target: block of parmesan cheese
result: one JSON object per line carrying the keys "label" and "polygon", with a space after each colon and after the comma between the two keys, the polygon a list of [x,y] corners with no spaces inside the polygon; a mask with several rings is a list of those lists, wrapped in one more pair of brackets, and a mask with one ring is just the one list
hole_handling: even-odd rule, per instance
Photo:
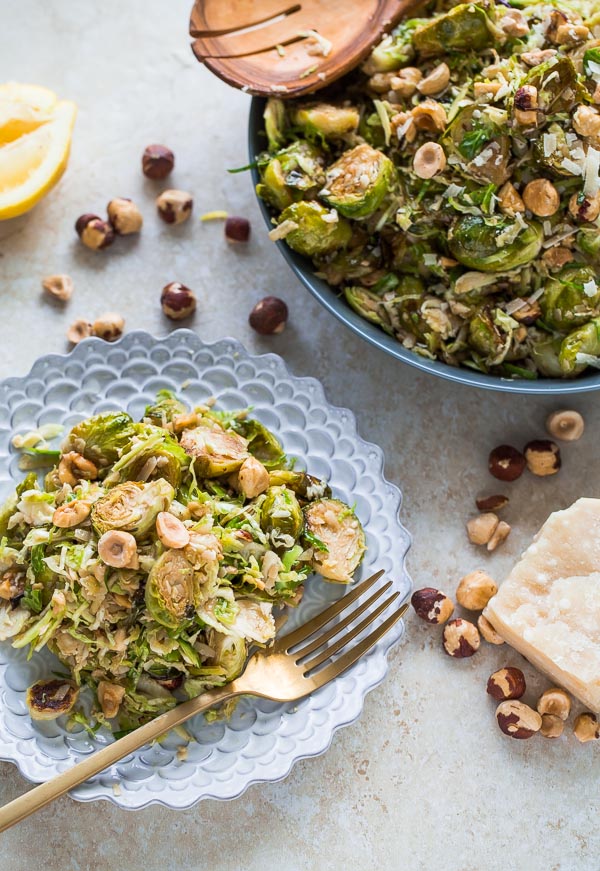
{"label": "block of parmesan cheese", "polygon": [[600,712],[600,499],[582,498],[567,509],[551,515],[484,611],[485,616],[504,639],[551,679],[578,698],[593,711]]}

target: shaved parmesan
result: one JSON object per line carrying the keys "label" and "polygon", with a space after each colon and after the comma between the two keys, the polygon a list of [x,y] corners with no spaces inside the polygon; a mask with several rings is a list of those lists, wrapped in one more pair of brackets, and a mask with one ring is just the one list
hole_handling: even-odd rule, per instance
{"label": "shaved parmesan", "polygon": [[587,196],[595,196],[598,192],[600,188],[600,180],[599,176],[600,170],[600,151],[590,146],[588,149],[584,162],[584,194]]}
{"label": "shaved parmesan", "polygon": [[592,297],[596,295],[598,288],[595,280],[593,278],[583,284],[583,288],[584,292],[588,297]]}

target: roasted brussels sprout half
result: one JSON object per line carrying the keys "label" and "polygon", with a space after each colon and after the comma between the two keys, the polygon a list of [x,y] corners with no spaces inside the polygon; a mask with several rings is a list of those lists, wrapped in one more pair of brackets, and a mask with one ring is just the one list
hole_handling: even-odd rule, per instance
{"label": "roasted brussels sprout half", "polygon": [[277,469],[285,460],[285,454],[281,444],[273,433],[256,419],[243,418],[234,424],[236,431],[247,440],[249,453],[257,459],[269,470]]}
{"label": "roasted brussels sprout half", "polygon": [[600,233],[596,227],[584,227],[580,229],[577,235],[577,244],[582,253],[593,263],[600,263]]}
{"label": "roasted brussels sprout half", "polygon": [[157,391],[156,401],[146,407],[144,417],[150,420],[151,423],[157,426],[162,427],[171,422],[175,416],[187,413],[189,410],[185,404],[178,400],[172,391],[165,389]]}
{"label": "roasted brussels sprout half", "polygon": [[391,35],[387,35],[373,50],[365,65],[365,71],[371,75],[377,72],[385,72],[397,70],[409,63],[413,59],[415,52],[411,38],[414,31],[423,22],[419,19],[409,19],[402,22],[396,27]]}
{"label": "roasted brussels sprout half", "polygon": [[303,519],[302,510],[294,493],[283,486],[271,486],[267,491],[261,507],[260,523],[264,532],[271,537],[274,544],[286,544],[285,539],[290,538],[295,542],[298,538],[303,526]]}
{"label": "roasted brussels sprout half", "polygon": [[289,488],[298,496],[305,500],[311,501],[332,495],[329,485],[325,482],[303,471],[297,471],[282,469],[270,472],[270,482],[271,486],[283,486]]}
{"label": "roasted brussels sprout half", "polygon": [[492,107],[473,105],[462,109],[446,130],[442,142],[447,155],[455,154],[460,159],[458,165],[470,176],[479,181],[489,182],[499,187],[509,176],[508,166],[511,154],[510,139],[506,131],[506,126],[501,124],[502,113]]}
{"label": "roasted brussels sprout half", "polygon": [[530,262],[539,254],[543,240],[543,229],[538,223],[531,222],[523,226],[506,218],[495,217],[487,218],[477,215],[464,214],[460,216],[451,228],[448,237],[448,243],[451,253],[460,263],[472,269],[484,272],[499,272],[515,269]]}
{"label": "roasted brussels sprout half", "polygon": [[343,154],[328,170],[326,175],[325,186],[320,193],[321,198],[345,217],[357,219],[367,217],[377,210],[388,193],[393,182],[395,173],[392,161],[380,151],[367,144],[361,144]]}
{"label": "roasted brussels sprout half", "polygon": [[131,417],[123,412],[100,414],[86,419],[72,428],[63,447],[63,453],[73,450],[81,454],[101,469],[115,462],[123,449],[135,434],[135,424]]}
{"label": "roasted brussels sprout half", "polygon": [[168,509],[175,495],[173,487],[162,478],[145,484],[129,480],[112,488],[92,506],[91,518],[94,529],[99,536],[111,530],[117,530],[131,533],[137,539],[143,539],[152,531],[158,514]]}
{"label": "roasted brussels sprout half", "polygon": [[290,221],[298,226],[285,235],[286,243],[294,250],[306,256],[321,256],[332,252],[347,245],[351,239],[352,231],[350,224],[345,218],[339,216],[335,210],[329,210],[317,202],[311,201],[303,201],[294,204],[285,209],[280,216],[280,222]]}
{"label": "roasted brussels sprout half", "polygon": [[35,720],[53,720],[71,711],[77,701],[79,694],[79,689],[71,681],[59,679],[37,681],[27,689],[26,702],[31,718]]}
{"label": "roasted brussels sprout half", "polygon": [[288,147],[278,152],[261,169],[261,182],[257,186],[257,194],[276,208],[282,210],[295,201],[306,197],[311,198],[324,182],[324,159],[319,147],[307,141],[299,140]]}
{"label": "roasted brussels sprout half", "polygon": [[412,35],[413,46],[422,56],[433,56],[451,52],[480,51],[494,44],[494,29],[492,21],[482,6],[471,3],[456,6],[444,15],[437,17],[417,28]]}
{"label": "roasted brussels sprout half", "polygon": [[351,106],[337,106],[325,103],[317,103],[292,110],[291,116],[292,122],[303,130],[308,137],[326,138],[336,138],[357,130],[360,118],[358,108]]}
{"label": "roasted brussels sprout half", "polygon": [[282,100],[278,98],[271,97],[267,101],[263,115],[269,150],[273,152],[278,150],[283,143],[286,125],[286,113],[285,106]]}
{"label": "roasted brussels sprout half", "polygon": [[146,581],[145,596],[146,607],[153,620],[170,629],[176,629],[194,616],[198,593],[193,567],[181,551],[169,549],[154,564]]}
{"label": "roasted brussels sprout half", "polygon": [[583,324],[600,313],[600,289],[597,284],[595,271],[588,267],[567,266],[546,281],[544,293],[539,302],[542,310],[543,319],[547,326],[563,332]]}
{"label": "roasted brussels sprout half", "polygon": [[121,457],[114,465],[110,474],[106,479],[107,484],[128,480],[145,481],[163,478],[177,490],[181,482],[183,473],[190,463],[190,458],[177,440],[167,431],[161,427],[148,424],[135,424],[135,437],[123,450]]}
{"label": "roasted brussels sprout half", "polygon": [[586,97],[586,91],[579,81],[576,69],[571,59],[565,56],[556,55],[543,63],[533,68],[520,84],[534,86],[537,91],[538,110],[547,116],[562,112],[569,112],[578,102],[582,102]]}
{"label": "roasted brussels sprout half", "polygon": [[559,355],[559,363],[563,374],[574,375],[584,370],[591,362],[597,366],[600,361],[600,317],[597,317],[570,333],[562,342]]}
{"label": "roasted brussels sprout half", "polygon": [[185,430],[181,438],[181,445],[187,454],[193,458],[193,465],[199,475],[205,478],[212,478],[230,474],[237,471],[249,454],[247,440],[236,433],[225,429],[216,423],[212,423]]}
{"label": "roasted brussels sprout half", "polygon": [[539,332],[531,339],[530,346],[531,356],[536,368],[543,376],[553,378],[561,378],[565,377],[565,373],[562,368],[559,361],[559,356],[562,342],[560,337],[554,336],[550,336],[546,333]]}
{"label": "roasted brussels sprout half", "polygon": [[353,510],[344,503],[336,499],[322,499],[310,504],[304,511],[305,523],[305,540],[313,549],[312,567],[325,579],[343,583],[350,583],[354,572],[362,560],[366,547],[365,536],[360,523]]}
{"label": "roasted brussels sprout half", "polygon": [[559,178],[573,176],[572,172],[564,166],[565,160],[568,167],[571,156],[571,149],[567,140],[565,130],[558,123],[553,122],[534,143],[534,150],[538,163],[547,171],[555,177]]}
{"label": "roasted brussels sprout half", "polygon": [[239,636],[231,634],[225,634],[212,630],[209,637],[210,645],[214,651],[213,664],[221,666],[224,670],[224,678],[226,682],[232,681],[239,676],[243,669],[247,658],[247,645],[245,639]]}
{"label": "roasted brussels sprout half", "polygon": [[481,356],[487,366],[497,365],[505,359],[511,345],[512,331],[511,326],[518,327],[517,323],[513,321],[512,326],[509,318],[487,307],[480,310],[471,320],[469,324],[469,343]]}
{"label": "roasted brussels sprout half", "polygon": [[381,314],[381,298],[376,294],[364,288],[358,286],[354,286],[344,288],[344,295],[351,308],[367,320],[380,326],[384,326],[384,321]]}

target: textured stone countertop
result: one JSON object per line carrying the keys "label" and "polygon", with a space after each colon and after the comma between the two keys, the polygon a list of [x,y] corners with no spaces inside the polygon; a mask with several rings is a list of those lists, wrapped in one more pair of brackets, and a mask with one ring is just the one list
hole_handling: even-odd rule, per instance
{"label": "textured stone countertop", "polygon": [[[589,425],[582,441],[565,449],[563,470],[555,479],[533,481],[525,476],[510,488],[512,499],[506,515],[515,528],[504,548],[488,559],[467,543],[463,524],[472,512],[474,495],[492,484],[486,472],[486,452],[501,441],[521,444],[543,432],[544,418],[557,401],[502,395],[453,386],[389,359],[337,324],[301,287],[266,236],[248,175],[228,175],[224,169],[245,164],[248,98],[217,81],[192,59],[186,31],[191,0],[106,0],[101,5],[64,0],[4,2],[0,11],[0,78],[42,83],[80,105],[70,166],[58,188],[28,217],[0,225],[0,377],[24,374],[39,354],[66,351],[65,330],[71,319],[118,309],[131,327],[163,335],[173,326],[160,314],[159,289],[173,279],[195,288],[200,304],[192,325],[205,340],[233,334],[252,352],[280,352],[294,373],[319,377],[331,402],[354,409],[362,435],[385,448],[387,475],[404,490],[403,521],[415,537],[408,565],[417,586],[438,585],[453,593],[459,577],[482,564],[500,580],[551,509],[567,506],[578,495],[600,496],[597,437],[600,415],[596,396],[588,395],[570,403],[583,412]],[[65,797],[0,838],[0,867],[17,871],[39,868],[80,871],[208,869],[212,871],[340,871],[349,867],[387,871],[596,871],[600,865],[598,747],[578,744],[571,734],[557,740],[512,741],[498,733],[485,687],[488,674],[505,663],[520,665],[531,679],[530,701],[546,685],[515,652],[486,645],[472,660],[453,661],[440,651],[440,631],[410,619],[404,643],[392,652],[388,680],[368,697],[361,720],[337,734],[327,755],[297,764],[285,782],[251,787],[241,799],[227,803],[206,802],[182,813],[156,806],[133,814],[104,803],[84,805]],[[161,225],[154,213],[155,184],[142,178],[139,155],[149,142],[166,142],[176,151],[177,167],[169,183],[194,192],[196,217],[176,230]],[[72,228],[79,213],[102,211],[110,197],[132,196],[147,215],[143,235],[99,254],[82,248]],[[263,340],[248,328],[247,315],[254,302],[266,294],[280,295],[290,306],[290,324],[284,335]],[[254,229],[247,247],[228,248],[221,223],[200,224],[197,216],[214,208],[249,216]],[[67,309],[42,298],[39,281],[47,274],[64,271],[73,275],[77,290]],[[11,764],[0,763],[0,802],[21,795],[27,785]]]}

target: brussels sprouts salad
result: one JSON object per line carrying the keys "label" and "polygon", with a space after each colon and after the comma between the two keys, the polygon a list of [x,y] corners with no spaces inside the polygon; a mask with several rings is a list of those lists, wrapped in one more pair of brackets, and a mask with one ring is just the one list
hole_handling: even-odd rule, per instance
{"label": "brussels sprouts salad", "polygon": [[[51,719],[66,713],[89,729],[105,723],[126,732],[176,705],[179,699],[231,681],[242,671],[250,645],[266,645],[275,637],[274,607],[298,604],[307,578],[314,570],[327,580],[349,584],[365,550],[365,536],[352,508],[333,497],[327,483],[293,467],[273,433],[246,412],[221,412],[208,405],[191,410],[168,391],[162,391],[139,423],[123,412],[101,414],[82,421],[69,432],[60,450],[53,451],[39,432],[14,439],[28,465],[53,464],[40,487],[36,471],[30,471],[0,512],[0,638],[33,654],[47,646],[61,661],[64,671],[29,688],[27,700],[32,718]],[[81,686],[91,687],[95,700],[89,717],[76,707]]]}
{"label": "brussels sprouts salad", "polygon": [[257,192],[276,212],[271,237],[312,259],[318,275],[339,291],[353,309],[419,355],[509,378],[574,377],[600,362],[600,11],[592,0],[541,3],[524,0],[483,0],[461,4],[439,0],[419,7],[420,17],[403,20],[375,49],[360,69],[323,91],[313,101],[269,99],[264,113],[268,151],[256,157],[261,179]]}

